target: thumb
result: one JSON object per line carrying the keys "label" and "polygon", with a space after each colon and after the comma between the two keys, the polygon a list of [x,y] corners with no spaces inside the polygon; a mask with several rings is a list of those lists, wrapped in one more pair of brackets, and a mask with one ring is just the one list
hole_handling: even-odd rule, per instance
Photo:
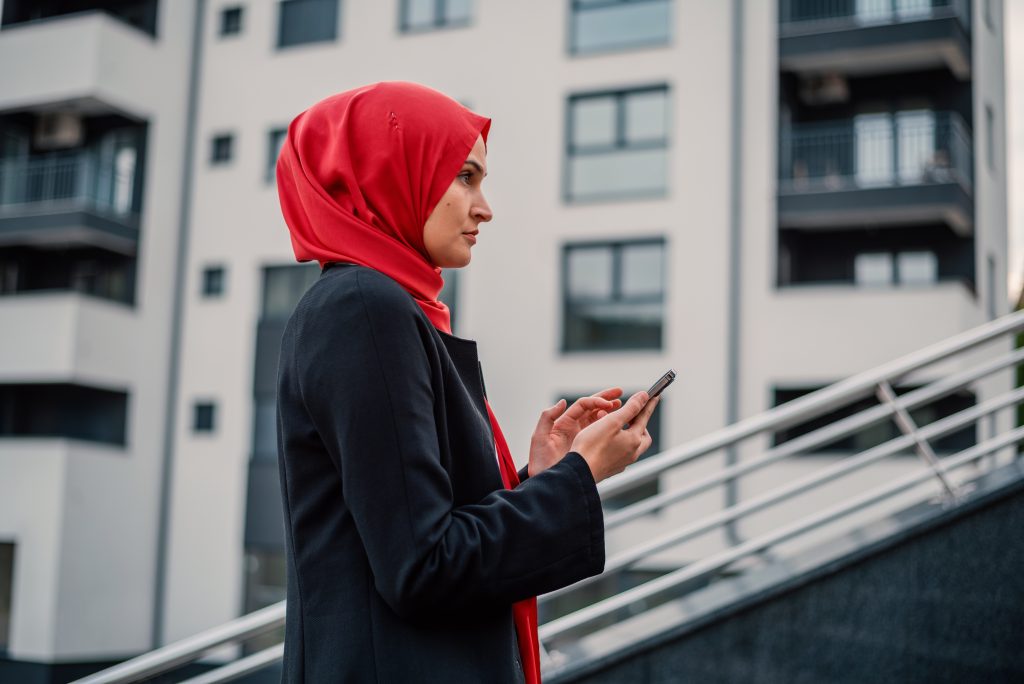
{"label": "thumb", "polygon": [[556,404],[543,411],[538,422],[538,429],[550,430],[558,416],[564,412],[565,399],[559,399]]}
{"label": "thumb", "polygon": [[647,403],[649,399],[646,391],[640,391],[631,396],[625,404],[611,415],[615,416],[617,421],[620,420],[625,423],[629,422],[639,414]]}

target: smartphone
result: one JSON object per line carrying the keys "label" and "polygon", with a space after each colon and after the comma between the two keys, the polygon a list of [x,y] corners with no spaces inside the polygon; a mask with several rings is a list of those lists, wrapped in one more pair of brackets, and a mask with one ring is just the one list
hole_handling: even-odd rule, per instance
{"label": "smartphone", "polygon": [[661,394],[676,378],[676,374],[673,369],[669,369],[659,380],[655,382],[647,392],[651,400]]}
{"label": "smartphone", "polygon": [[[670,369],[653,384],[647,392],[650,400],[660,395],[676,378],[676,372],[672,369]],[[623,425],[622,429],[624,430],[629,428],[629,423]]]}

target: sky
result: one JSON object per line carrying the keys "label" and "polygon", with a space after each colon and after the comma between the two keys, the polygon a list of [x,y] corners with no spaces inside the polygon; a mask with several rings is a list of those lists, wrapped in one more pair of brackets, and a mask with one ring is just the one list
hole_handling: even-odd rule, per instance
{"label": "sky", "polygon": [[1004,41],[1006,48],[1007,148],[1008,170],[1009,251],[1008,284],[1011,307],[1017,299],[1024,284],[1024,0],[1005,0],[1006,26]]}

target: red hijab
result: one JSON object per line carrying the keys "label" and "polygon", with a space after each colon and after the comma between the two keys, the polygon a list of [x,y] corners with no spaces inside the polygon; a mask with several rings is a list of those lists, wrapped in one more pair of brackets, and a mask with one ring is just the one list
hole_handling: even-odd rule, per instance
{"label": "red hijab", "polygon": [[[298,115],[291,123],[275,168],[280,203],[297,261],[350,262],[372,268],[394,279],[413,297],[437,329],[451,334],[449,309],[437,297],[443,286],[441,270],[431,262],[423,242],[423,226],[469,155],[479,134],[486,144],[491,120],[475,113],[448,96],[420,84],[396,81],[367,85],[330,96]],[[527,683],[540,682],[536,598],[514,603],[513,613]],[[487,404],[503,482],[508,489],[520,484],[512,456],[493,411]]]}

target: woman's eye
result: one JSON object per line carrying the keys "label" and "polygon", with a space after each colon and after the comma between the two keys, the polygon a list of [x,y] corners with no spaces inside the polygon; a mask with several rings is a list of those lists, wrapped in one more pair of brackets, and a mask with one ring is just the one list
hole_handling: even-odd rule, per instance
{"label": "woman's eye", "polygon": [[460,174],[459,173],[459,177],[464,179],[464,183],[468,184],[472,177],[472,172],[464,172]]}

